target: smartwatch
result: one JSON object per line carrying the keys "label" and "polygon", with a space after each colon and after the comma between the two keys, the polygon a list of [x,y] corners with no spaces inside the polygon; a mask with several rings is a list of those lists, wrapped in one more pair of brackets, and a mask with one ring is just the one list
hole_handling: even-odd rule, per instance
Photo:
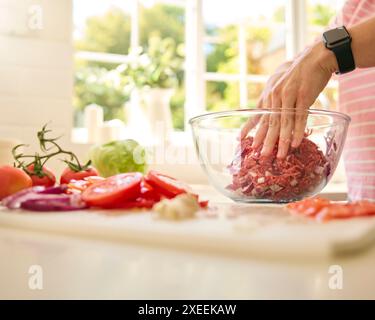
{"label": "smartwatch", "polygon": [[329,30],[323,33],[323,41],[326,48],[332,51],[335,55],[337,60],[338,68],[339,69],[335,74],[343,74],[355,70],[355,64],[353,54],[351,48],[351,43],[352,39],[345,26],[344,26]]}

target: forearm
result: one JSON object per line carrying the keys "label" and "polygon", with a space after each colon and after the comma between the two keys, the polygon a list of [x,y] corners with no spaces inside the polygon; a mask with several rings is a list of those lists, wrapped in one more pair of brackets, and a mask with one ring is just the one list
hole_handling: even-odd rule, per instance
{"label": "forearm", "polygon": [[349,32],[352,38],[352,43],[351,45],[356,67],[361,68],[375,67],[375,16],[363,22],[348,29]]}

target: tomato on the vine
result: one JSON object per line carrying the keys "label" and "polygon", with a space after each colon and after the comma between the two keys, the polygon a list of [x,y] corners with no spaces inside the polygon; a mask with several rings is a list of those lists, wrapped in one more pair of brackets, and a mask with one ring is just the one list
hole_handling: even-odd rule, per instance
{"label": "tomato on the vine", "polygon": [[56,181],[55,175],[54,174],[48,167],[44,166],[40,169],[36,170],[34,164],[31,164],[26,168],[28,173],[31,178],[34,187],[35,186],[41,186],[50,187],[55,185]]}

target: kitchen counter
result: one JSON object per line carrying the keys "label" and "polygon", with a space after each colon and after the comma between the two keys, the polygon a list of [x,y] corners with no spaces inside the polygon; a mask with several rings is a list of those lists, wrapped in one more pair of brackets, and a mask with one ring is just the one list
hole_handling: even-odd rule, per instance
{"label": "kitchen counter", "polygon": [[[66,298],[77,299],[81,298],[128,299],[243,299],[286,298],[308,299],[375,298],[375,278],[372,271],[375,266],[375,247],[360,254],[315,259],[266,258],[257,256],[241,257],[190,251],[185,251],[142,245],[128,244],[111,241],[74,237],[6,228],[0,228],[0,250],[3,258],[0,262],[0,299],[21,298],[19,299]],[[343,289],[329,289],[331,272],[335,265],[341,266],[343,273]],[[29,284],[33,271],[32,266],[40,266],[43,274],[43,290],[31,290]],[[225,200],[211,189],[200,186],[195,186],[212,200]]]}

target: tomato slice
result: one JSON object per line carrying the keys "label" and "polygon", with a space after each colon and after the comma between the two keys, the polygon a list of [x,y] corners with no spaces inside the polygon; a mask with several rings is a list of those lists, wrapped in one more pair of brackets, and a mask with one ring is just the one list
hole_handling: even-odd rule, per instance
{"label": "tomato slice", "polygon": [[350,205],[346,204],[333,203],[329,205],[325,207],[324,207],[317,213],[316,218],[318,221],[322,222],[334,219],[344,219],[349,218],[354,216],[353,211]]}
{"label": "tomato slice", "polygon": [[82,198],[88,205],[106,208],[107,207],[112,207],[124,202],[127,200],[136,199],[140,194],[141,190],[142,174],[140,173],[126,173],[113,176],[108,178],[102,181],[96,183],[84,190],[82,194]]}
{"label": "tomato slice", "polygon": [[190,193],[191,189],[189,185],[183,182],[161,173],[151,170],[146,177],[146,181],[150,184],[162,194],[168,198],[172,198],[180,194],[185,193]]}
{"label": "tomato slice", "polygon": [[201,208],[207,208],[209,204],[209,201],[207,200],[202,200],[204,201],[199,201],[199,204]]}
{"label": "tomato slice", "polygon": [[132,209],[137,208],[142,209],[151,209],[157,201],[152,200],[143,198],[142,199],[141,197],[134,200],[130,200],[119,203],[110,207],[112,209]]}
{"label": "tomato slice", "polygon": [[316,197],[314,198],[308,198],[303,200],[288,204],[287,207],[291,213],[300,215],[309,216],[313,217],[314,216],[320,212],[325,207],[330,205],[330,201],[326,199]]}
{"label": "tomato slice", "polygon": [[158,190],[151,186],[148,182],[143,179],[141,185],[141,197],[145,199],[152,200],[153,200],[156,202],[160,201],[162,195]]}
{"label": "tomato slice", "polygon": [[375,203],[367,201],[368,200],[361,200],[354,203],[352,204],[353,216],[363,216],[374,215],[375,213]]}

